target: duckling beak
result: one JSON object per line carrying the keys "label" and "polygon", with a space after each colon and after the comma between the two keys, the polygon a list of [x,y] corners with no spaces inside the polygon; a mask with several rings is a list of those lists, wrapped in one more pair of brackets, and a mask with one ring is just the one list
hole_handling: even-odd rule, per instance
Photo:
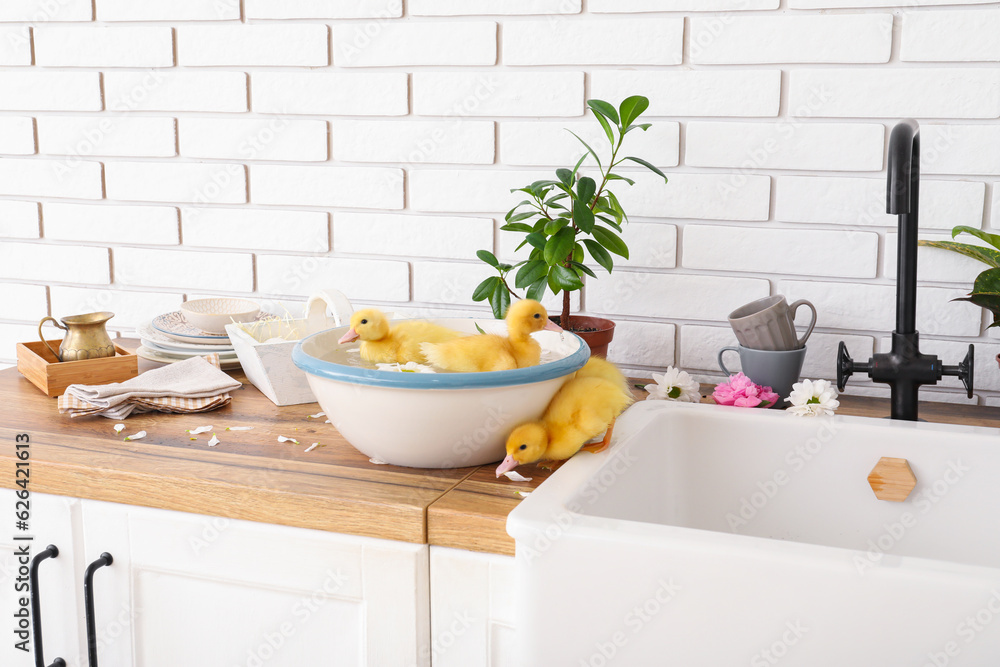
{"label": "duckling beak", "polygon": [[338,343],[341,344],[348,343],[358,339],[359,335],[354,328],[350,328],[339,340]]}
{"label": "duckling beak", "polygon": [[551,320],[547,320],[547,323],[543,329],[544,330],[559,332],[563,332],[563,328],[561,327]]}
{"label": "duckling beak", "polygon": [[508,454],[505,459],[501,462],[496,471],[496,477],[498,478],[505,473],[515,469],[519,464],[513,457],[512,455]]}

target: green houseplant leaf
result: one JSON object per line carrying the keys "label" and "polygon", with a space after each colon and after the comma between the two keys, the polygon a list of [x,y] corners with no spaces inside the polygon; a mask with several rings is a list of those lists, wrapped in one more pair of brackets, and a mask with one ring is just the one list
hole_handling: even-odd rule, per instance
{"label": "green houseplant leaf", "polygon": [[972,293],[968,296],[953,300],[971,302],[993,313],[993,321],[989,328],[1000,326],[1000,268],[992,268],[980,273],[975,282]]}
{"label": "green houseplant leaf", "polygon": [[621,127],[627,128],[648,108],[649,104],[648,99],[642,96],[631,96],[622,101],[619,107],[619,111],[621,118]]}
{"label": "green houseplant leaf", "polygon": [[[477,301],[488,299],[496,317],[502,317],[515,294],[510,286],[525,290],[525,297],[541,300],[547,291],[563,295],[560,322],[569,323],[570,293],[583,287],[585,275],[597,279],[594,262],[610,274],[615,266],[612,255],[629,258],[628,246],[620,235],[628,217],[614,189],[633,186],[636,181],[613,172],[615,168],[627,161],[634,162],[666,179],[665,174],[648,161],[636,156],[618,157],[625,134],[636,128],[646,130],[651,124],[635,122],[650,106],[647,98],[637,95],[625,98],[617,107],[602,100],[587,100],[587,104],[609,142],[603,158],[595,148],[575,132],[568,130],[585,149],[571,169],[561,167],[555,170],[556,180],[540,179],[510,192],[525,192],[529,197],[507,212],[501,231],[522,235],[514,253],[528,252],[528,257],[513,265],[501,263],[491,251],[481,251],[479,257],[499,274],[480,283],[473,292]],[[508,274],[514,278],[510,284]]]}
{"label": "green houseplant leaf", "polygon": [[1000,235],[993,234],[968,226],[956,226],[952,231],[952,236],[953,240],[959,233],[968,233],[990,244],[995,248],[1000,249]]}
{"label": "green houseplant leaf", "polygon": [[953,251],[984,263],[994,268],[1000,268],[1000,251],[976,245],[947,241],[940,241],[920,240],[917,245],[928,247],[934,247]]}

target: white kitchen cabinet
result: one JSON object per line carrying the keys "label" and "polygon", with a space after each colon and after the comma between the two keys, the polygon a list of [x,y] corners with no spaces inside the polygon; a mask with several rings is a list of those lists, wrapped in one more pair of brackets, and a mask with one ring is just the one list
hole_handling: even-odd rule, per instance
{"label": "white kitchen cabinet", "polygon": [[29,531],[15,530],[14,521],[16,497],[14,489],[0,489],[0,505],[5,526],[0,535],[0,592],[3,640],[0,644],[0,665],[14,667],[29,667],[34,665],[35,637],[31,637],[29,654],[17,649],[12,632],[16,621],[13,615],[19,607],[19,597],[30,598],[28,591],[15,591],[21,564],[15,552],[27,542],[13,540],[14,534],[34,536],[29,546],[32,558],[52,543],[59,548],[59,556],[41,561],[38,575],[43,626],[44,654],[47,666],[57,657],[63,658],[70,667],[86,664],[86,642],[84,624],[78,620],[83,618],[83,575],[86,565],[77,546],[82,518],[82,503],[77,499],[37,494],[30,494],[30,510]]}
{"label": "white kitchen cabinet", "polygon": [[514,654],[515,627],[514,608],[515,571],[513,557],[432,546],[430,550],[431,596],[431,650],[433,667],[517,667]]}
{"label": "white kitchen cabinet", "polygon": [[[46,523],[64,524],[50,541],[61,547],[60,558],[43,563],[42,589],[47,661],[58,654],[49,637],[63,632],[85,650],[82,592],[83,570],[104,551],[112,554],[115,563],[95,572],[96,626],[101,667],[167,667],[205,665],[291,667],[313,664],[373,666],[429,666],[428,546],[85,500],[58,499],[33,494],[40,504],[60,500],[72,510],[45,518]],[[55,597],[58,590],[80,610],[77,614],[57,616],[49,611],[66,602]],[[69,667],[83,666],[87,662],[65,656]],[[66,570],[58,573],[44,569],[60,561]],[[50,510],[38,509],[40,519]]]}

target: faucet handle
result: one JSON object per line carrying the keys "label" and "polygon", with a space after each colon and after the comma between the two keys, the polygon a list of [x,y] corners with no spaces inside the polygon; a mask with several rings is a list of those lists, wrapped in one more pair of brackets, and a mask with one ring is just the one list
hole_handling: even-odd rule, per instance
{"label": "faucet handle", "polygon": [[964,360],[956,366],[943,366],[942,371],[943,375],[957,376],[962,382],[967,392],[968,399],[973,397],[974,379],[974,345],[970,343],[968,352]]}
{"label": "faucet handle", "polygon": [[841,341],[838,347],[837,370],[837,385],[838,391],[843,391],[849,378],[853,373],[855,369],[853,360],[848,353],[845,342]]}

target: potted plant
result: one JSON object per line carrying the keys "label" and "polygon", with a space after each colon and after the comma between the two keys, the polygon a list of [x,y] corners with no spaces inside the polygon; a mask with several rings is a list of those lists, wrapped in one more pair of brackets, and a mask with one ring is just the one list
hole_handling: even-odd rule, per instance
{"label": "potted plant", "polygon": [[[609,142],[610,154],[604,163],[594,149],[573,132],[586,150],[572,169],[562,168],[555,170],[556,180],[539,180],[511,192],[524,192],[529,196],[508,212],[501,230],[521,234],[524,238],[517,248],[532,247],[528,258],[513,264],[501,263],[490,250],[479,250],[476,255],[499,273],[482,281],[475,289],[472,298],[477,302],[489,300],[495,317],[503,318],[513,296],[519,298],[507,281],[513,271],[514,288],[523,289],[525,298],[541,300],[547,290],[563,296],[561,316],[551,318],[564,328],[585,337],[594,354],[604,354],[613,334],[614,322],[605,319],[570,315],[570,295],[584,286],[584,274],[597,280],[597,274],[584,262],[588,257],[609,273],[614,269],[613,254],[628,260],[629,250],[620,235],[628,217],[610,186],[612,182],[634,183],[631,179],[614,173],[613,169],[626,161],[636,162],[667,180],[663,172],[645,160],[634,156],[618,157],[625,135],[636,129],[648,130],[651,124],[635,124],[650,102],[644,96],[630,96],[616,108],[603,100],[588,100],[587,104],[600,124]],[[589,154],[595,161],[600,174],[598,179],[580,174],[580,167]]]}
{"label": "potted plant", "polygon": [[[1000,235],[993,234],[968,226],[955,226],[952,231],[953,239],[961,233],[968,233],[986,242],[993,247],[988,247],[952,241],[941,241],[919,240],[918,245],[950,250],[982,262],[990,267],[979,274],[975,280],[971,293],[966,297],[961,297],[953,300],[970,302],[992,312],[993,321],[988,328],[1000,326]],[[1000,355],[996,358],[1000,364]]]}

